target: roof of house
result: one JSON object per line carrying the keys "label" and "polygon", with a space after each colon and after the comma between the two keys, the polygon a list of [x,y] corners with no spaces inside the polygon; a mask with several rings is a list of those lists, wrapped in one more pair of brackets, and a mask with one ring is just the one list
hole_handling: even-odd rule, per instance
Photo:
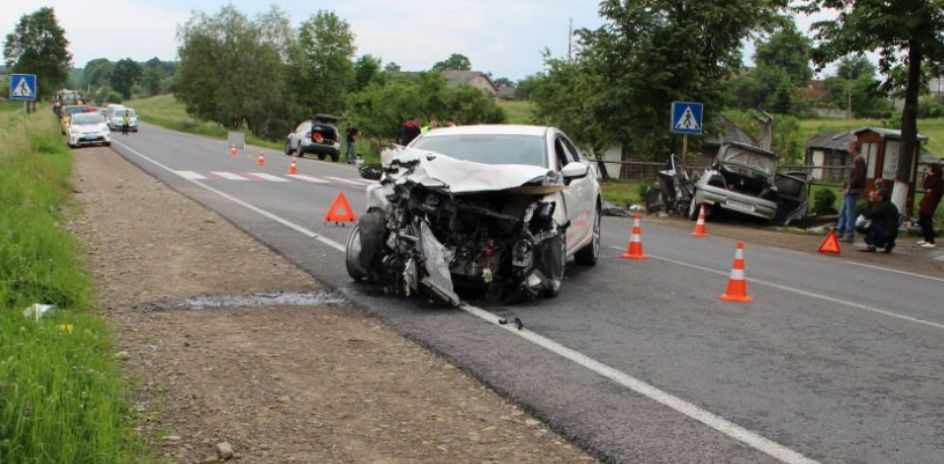
{"label": "roof of house", "polygon": [[924,150],[922,150],[919,157],[918,164],[944,164],[944,159],[940,159],[928,152]]}
{"label": "roof of house", "polygon": [[442,74],[446,77],[448,85],[453,86],[469,84],[478,77],[483,77],[489,84],[496,94],[498,93],[498,89],[487,75],[481,72],[477,71],[451,70],[443,70]]}
{"label": "roof of house", "polygon": [[[901,139],[901,131],[895,129],[883,128],[871,126],[867,126],[853,131],[856,135],[857,134],[868,131],[874,132],[878,134],[884,138],[897,139]],[[919,141],[926,141],[927,137],[919,133],[917,136]]]}
{"label": "roof of house", "polygon": [[826,131],[818,134],[810,138],[806,143],[806,148],[823,148],[840,151],[847,151],[849,143],[857,141],[855,135],[849,131]]}
{"label": "roof of house", "polygon": [[507,86],[499,86],[497,94],[499,98],[508,99],[514,99],[516,95],[516,88]]}

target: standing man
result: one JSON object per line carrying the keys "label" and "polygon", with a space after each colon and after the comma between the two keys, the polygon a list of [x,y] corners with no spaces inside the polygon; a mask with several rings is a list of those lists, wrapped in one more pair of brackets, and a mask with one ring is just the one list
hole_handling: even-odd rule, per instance
{"label": "standing man", "polygon": [[846,242],[850,243],[854,242],[856,215],[855,208],[858,197],[865,188],[866,174],[867,165],[865,159],[859,152],[859,147],[857,142],[850,142],[848,150],[853,159],[853,165],[845,181],[843,189],[843,203],[839,213],[839,219],[835,230],[841,239],[846,234]]}
{"label": "standing man", "polygon": [[406,146],[421,133],[419,125],[415,117],[409,117],[406,121],[402,129],[401,134],[401,145]]}
{"label": "standing man", "polygon": [[355,143],[359,133],[358,129],[354,126],[353,127],[349,122],[346,128],[346,140],[347,144],[346,155],[346,159],[348,164],[354,164],[356,158]]}
{"label": "standing man", "polygon": [[923,232],[924,239],[917,243],[924,248],[936,248],[933,224],[933,216],[936,209],[942,198],[942,190],[944,190],[944,179],[942,179],[942,169],[940,164],[929,164],[926,169],[926,174],[923,185],[925,192],[920,204],[919,213],[919,224]]}
{"label": "standing man", "polygon": [[129,131],[130,127],[131,116],[130,115],[130,111],[124,110],[122,121],[122,134],[127,135]]}

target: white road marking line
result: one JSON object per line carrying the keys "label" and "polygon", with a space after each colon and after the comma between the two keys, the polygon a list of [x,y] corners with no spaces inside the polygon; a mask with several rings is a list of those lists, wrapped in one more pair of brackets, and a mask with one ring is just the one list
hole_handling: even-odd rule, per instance
{"label": "white road marking line", "polygon": [[944,282],[944,278],[935,277],[922,274],[899,270],[889,268],[880,266],[861,263],[853,261],[845,261],[846,263],[858,266],[895,273],[931,280],[942,282]]}
{"label": "white road marking line", "polygon": [[[817,463],[818,462],[699,407],[689,402],[663,391],[654,386],[615,369],[527,329],[519,330],[498,323],[498,317],[480,308],[463,304],[460,308],[464,311],[523,338],[584,367],[664,406],[704,424],[717,431],[786,463],[795,464]],[[195,180],[188,180],[192,183],[305,235],[316,239],[340,252],[345,252],[345,246],[330,239],[321,236],[301,226]],[[114,142],[142,158],[168,171],[174,172],[164,165],[119,142]]]}
{"label": "white road marking line", "polygon": [[325,183],[329,183],[329,181],[315,177],[299,174],[288,174],[287,177],[305,181],[313,183],[323,184]]}
{"label": "white road marking line", "polygon": [[366,185],[361,182],[361,181],[331,176],[323,176],[327,179],[358,186],[362,186]]}
{"label": "white road marking line", "polygon": [[[759,279],[747,279],[751,283],[769,287],[817,299],[879,314],[938,329],[944,329],[944,324],[934,322],[886,310],[833,297],[787,286]],[[728,272],[656,255],[649,253],[650,257],[686,267],[720,275],[728,276]],[[610,248],[621,250],[624,248],[612,246]]]}
{"label": "white road marking line", "polygon": [[[345,252],[345,246],[328,238],[314,232],[304,227],[294,223],[239,199],[199,181],[190,179],[185,179],[193,184],[200,187],[221,197],[246,208],[311,238],[312,238],[341,252]],[[120,142],[113,140],[113,143],[118,145],[126,149],[137,156],[167,171],[174,172],[169,167],[147,156]]]}
{"label": "white road marking line", "polygon": [[500,325],[498,316],[480,308],[463,304],[460,309],[509,332],[534,343],[562,357],[578,364],[635,392],[705,425],[755,449],[787,463],[813,463],[818,462],[770,440],[689,402],[664,391],[652,385],[593,359],[583,354],[527,329],[519,330],[511,324]]}
{"label": "white road marking line", "polygon": [[252,172],[248,173],[248,175],[268,181],[279,182],[291,182],[287,179],[266,173]]}
{"label": "white road marking line", "polygon": [[195,172],[191,171],[173,171],[178,175],[186,179],[197,180],[204,180],[208,178]]}
{"label": "white road marking line", "polygon": [[221,171],[211,171],[212,174],[223,178],[228,180],[243,181],[247,181],[251,179],[249,179],[240,175],[234,173]]}

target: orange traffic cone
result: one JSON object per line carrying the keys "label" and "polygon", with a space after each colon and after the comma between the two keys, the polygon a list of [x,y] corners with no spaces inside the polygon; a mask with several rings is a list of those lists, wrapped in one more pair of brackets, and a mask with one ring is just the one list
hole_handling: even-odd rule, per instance
{"label": "orange traffic cone", "polygon": [[[337,196],[328,211],[325,215],[324,220],[328,222],[342,223],[347,222],[356,222],[356,216],[347,199],[343,192],[340,192]],[[337,212],[340,208],[341,212]]]}
{"label": "orange traffic cone", "polygon": [[298,170],[296,162],[296,160],[293,156],[287,173],[291,175],[294,174],[298,174]]}
{"label": "orange traffic cone", "polygon": [[700,211],[697,220],[695,228],[691,235],[697,238],[703,238],[708,236],[705,223],[706,216],[705,207],[703,203],[700,207]]}
{"label": "orange traffic cone", "polygon": [[256,163],[257,166],[264,167],[265,165],[265,161],[264,152],[260,150]]}
{"label": "orange traffic cone", "polygon": [[230,146],[229,151],[230,156],[232,157],[236,157],[237,155],[237,150],[235,146]]}
{"label": "orange traffic cone", "polygon": [[745,277],[744,256],[743,258],[744,242],[737,242],[736,253],[726,292],[720,296],[720,300],[735,302],[752,302],[753,298],[747,293],[747,282]]}
{"label": "orange traffic cone", "polygon": [[630,239],[627,246],[627,251],[622,254],[620,258],[629,259],[634,259],[639,260],[648,259],[648,256],[644,255],[643,246],[641,240],[642,231],[640,223],[640,214],[636,213],[634,217],[634,222]]}
{"label": "orange traffic cone", "polygon": [[838,255],[841,252],[838,238],[834,228],[830,230],[830,231],[819,247],[818,250],[819,253],[830,254],[834,254]]}

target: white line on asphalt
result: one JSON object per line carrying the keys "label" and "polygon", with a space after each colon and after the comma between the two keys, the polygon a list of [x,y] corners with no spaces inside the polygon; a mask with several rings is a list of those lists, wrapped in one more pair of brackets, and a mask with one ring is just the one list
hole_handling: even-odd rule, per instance
{"label": "white line on asphalt", "polygon": [[846,263],[867,268],[906,275],[935,281],[944,282],[944,278],[935,277],[922,274],[899,270],[889,268],[875,265],[866,264],[858,262],[852,261],[845,261]]}
{"label": "white line on asphalt", "polygon": [[195,172],[191,171],[175,171],[173,172],[186,179],[195,180],[204,180],[208,178]]}
{"label": "white line on asphalt", "polygon": [[328,176],[324,176],[325,178],[340,182],[358,186],[361,186],[368,185],[358,180],[349,179],[338,177]]}
{"label": "white line on asphalt", "polygon": [[269,174],[265,173],[251,172],[247,174],[264,180],[276,182],[289,182],[289,180],[284,178]]}
{"label": "white line on asphalt", "polygon": [[[748,278],[748,281],[753,284],[757,284],[821,300],[871,312],[939,329],[944,329],[944,324],[934,322],[886,310],[833,297],[787,286],[759,279]],[[729,275],[728,271],[718,270],[670,258],[650,254],[648,255],[653,258],[694,269],[725,276]],[[612,246],[610,248],[621,250],[624,248]]]}
{"label": "white line on asphalt", "polygon": [[[337,250],[343,252],[345,251],[345,246],[308,229],[255,206],[214,188],[199,181],[190,179],[185,179],[193,184],[257,213],[294,230],[308,237],[312,238]],[[113,140],[113,143],[117,144],[143,159],[167,171],[174,172],[169,167],[145,155],[122,143]]]}
{"label": "white line on asphalt", "polygon": [[801,454],[697,406],[645,382],[593,359],[581,353],[527,329],[519,330],[511,324],[501,324],[498,316],[479,308],[463,304],[460,308],[467,312],[511,333],[521,337],[619,384],[637,393],[701,423],[751,447],[787,463],[814,463],[815,461]]}
{"label": "white line on asphalt", "polygon": [[315,177],[299,174],[287,174],[288,177],[309,182],[314,183],[322,184],[330,182],[325,180]]}
{"label": "white line on asphalt", "polygon": [[240,175],[234,173],[221,171],[212,171],[211,173],[219,177],[230,180],[241,181],[247,181],[251,179],[249,179]]}
{"label": "white line on asphalt", "polygon": [[[501,325],[497,316],[480,308],[464,304],[459,309],[479,318],[580,365],[633,391],[745,444],[786,463],[795,464],[818,462],[708,411],[645,382],[613,368],[527,329],[519,330]],[[235,203],[260,214],[307,236],[315,238],[341,252],[345,252],[345,246],[330,239],[321,236],[301,226],[195,180],[187,179],[192,183]],[[114,142],[142,158],[166,170],[173,172],[173,170],[120,142]]]}

